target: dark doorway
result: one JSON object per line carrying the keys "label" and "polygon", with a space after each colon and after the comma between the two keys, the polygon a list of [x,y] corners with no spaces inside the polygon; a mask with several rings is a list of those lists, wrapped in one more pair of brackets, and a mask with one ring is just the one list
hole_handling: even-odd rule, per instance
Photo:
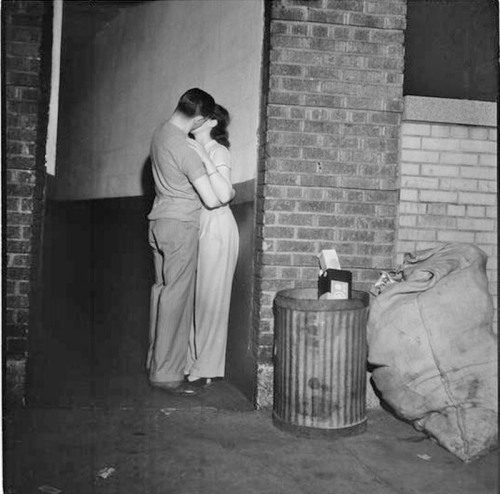
{"label": "dark doorway", "polygon": [[[45,218],[45,230],[43,246],[42,291],[43,302],[41,331],[30,339],[30,351],[27,394],[28,406],[57,408],[90,407],[132,407],[165,406],[165,395],[149,386],[144,363],[148,346],[149,296],[153,275],[150,248],[147,241],[147,216],[152,200],[147,196],[125,198],[79,201],[48,201]],[[227,382],[216,383],[217,387],[197,398],[197,404],[225,409],[253,409],[249,400],[253,391],[242,379],[242,361],[231,364],[231,355],[239,351],[239,346],[247,346],[247,341],[237,337],[238,342],[231,345],[236,349],[228,355],[231,379],[247,398]],[[238,313],[232,319],[241,323],[243,317],[241,301],[234,306]],[[246,290],[245,286],[238,285],[236,293]]]}

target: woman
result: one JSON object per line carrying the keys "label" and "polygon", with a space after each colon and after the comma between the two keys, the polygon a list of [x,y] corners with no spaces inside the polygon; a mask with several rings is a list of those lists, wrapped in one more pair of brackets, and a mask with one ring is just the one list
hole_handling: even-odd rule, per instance
{"label": "woman", "polygon": [[188,145],[198,153],[205,167],[215,194],[223,205],[214,209],[204,208],[201,213],[198,261],[196,280],[194,322],[191,334],[186,372],[188,381],[195,386],[205,386],[215,379],[224,377],[228,322],[232,283],[237,261],[239,246],[239,234],[236,222],[228,203],[235,196],[231,181],[231,159],[227,129],[230,119],[228,112],[221,105],[216,105],[213,116],[192,132],[195,139],[188,139]]}

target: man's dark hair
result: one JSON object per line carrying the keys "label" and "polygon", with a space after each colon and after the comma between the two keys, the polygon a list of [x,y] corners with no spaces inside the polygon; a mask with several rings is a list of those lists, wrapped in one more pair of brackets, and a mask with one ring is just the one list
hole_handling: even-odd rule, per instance
{"label": "man's dark hair", "polygon": [[192,118],[197,116],[210,117],[214,111],[215,103],[213,97],[206,92],[198,88],[192,88],[185,92],[181,97],[176,108],[176,111],[181,113],[188,117]]}

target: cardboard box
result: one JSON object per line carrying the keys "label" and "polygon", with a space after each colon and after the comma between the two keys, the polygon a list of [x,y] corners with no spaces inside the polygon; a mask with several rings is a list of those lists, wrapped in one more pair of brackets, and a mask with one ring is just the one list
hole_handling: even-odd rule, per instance
{"label": "cardboard box", "polygon": [[339,270],[341,269],[337,253],[334,249],[330,250],[322,250],[318,256],[320,267],[322,271],[326,271],[328,269],[334,269]]}
{"label": "cardboard box", "polygon": [[351,299],[352,272],[346,270],[328,269],[322,273],[318,280],[318,298],[335,299]]}

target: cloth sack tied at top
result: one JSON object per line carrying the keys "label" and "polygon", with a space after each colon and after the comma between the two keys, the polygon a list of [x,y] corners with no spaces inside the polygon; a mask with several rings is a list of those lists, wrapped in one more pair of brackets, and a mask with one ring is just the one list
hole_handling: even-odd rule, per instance
{"label": "cloth sack tied at top", "polygon": [[405,255],[403,263],[396,274],[401,281],[378,286],[378,295],[372,297],[367,328],[368,348],[368,360],[373,369],[372,379],[382,398],[401,418],[411,421],[416,428],[425,432],[445,448],[465,462],[473,461],[497,445],[497,337],[492,329],[493,307],[486,274],[487,255],[472,244],[443,244],[433,249]]}

